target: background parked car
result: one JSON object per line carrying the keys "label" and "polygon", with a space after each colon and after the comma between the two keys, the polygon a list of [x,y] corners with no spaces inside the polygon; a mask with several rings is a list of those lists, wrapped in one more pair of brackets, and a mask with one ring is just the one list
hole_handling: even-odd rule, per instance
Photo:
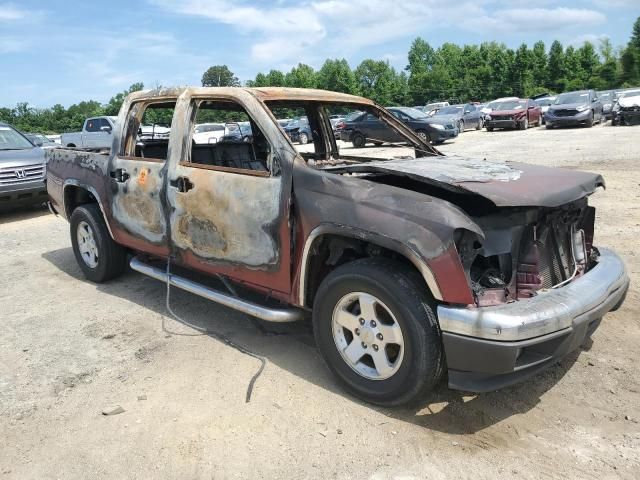
{"label": "background parked car", "polygon": [[553,105],[551,105],[545,115],[545,124],[548,129],[558,126],[578,126],[583,125],[590,128],[595,122],[601,122],[603,118],[603,107],[594,90],[576,91],[559,94]]}
{"label": "background parked car", "polygon": [[193,141],[197,144],[202,144],[217,143],[225,134],[225,123],[203,123],[195,125],[193,137]]}
{"label": "background parked car", "polygon": [[476,128],[474,129],[479,130],[482,128],[484,120],[484,115],[481,109],[472,104],[469,103],[463,104],[441,107],[433,115],[433,119],[439,123],[454,123],[457,127],[461,134],[466,129]]}
{"label": "background parked car", "polygon": [[603,116],[605,120],[610,120],[612,116],[612,109],[614,104],[616,100],[616,94],[615,90],[609,90],[605,91],[601,91],[597,92],[598,97],[603,107]]}
{"label": "background parked car", "polygon": [[45,203],[47,196],[45,181],[45,155],[43,149],[36,146],[21,133],[11,126],[5,123],[0,123],[0,209],[6,210],[11,207]]}
{"label": "background parked car", "polygon": [[[394,130],[389,128],[387,124],[371,114],[358,112],[358,113],[345,119],[344,126],[340,131],[341,140],[351,142],[355,148],[362,148],[369,142],[379,145],[388,142],[399,142],[405,140]],[[446,140],[457,137],[458,131],[454,123],[444,124],[436,123],[425,113],[409,107],[391,107],[386,109],[403,122],[425,140],[435,143],[442,143]]]}
{"label": "background parked car", "polygon": [[290,138],[292,142],[297,142],[301,144],[306,144],[313,138],[312,133],[307,117],[298,117],[290,121],[284,128],[284,130]]}
{"label": "background parked car", "polygon": [[42,134],[36,133],[25,133],[24,135],[36,146],[43,148],[53,148],[60,147],[60,144],[57,143],[50,139],[46,136]]}
{"label": "background parked car", "polygon": [[545,124],[544,115],[548,110],[550,106],[554,103],[557,97],[555,96],[548,96],[544,97],[535,98],[534,100],[541,108],[541,114],[542,112],[541,121],[542,126]]}
{"label": "background parked car", "polygon": [[429,113],[440,108],[450,106],[449,102],[444,101],[446,102],[433,102],[426,105],[421,109],[419,109],[425,113]]}
{"label": "background parked car", "polygon": [[502,102],[509,100],[519,100],[519,97],[502,97],[489,102],[480,108],[483,114],[484,112],[485,117],[486,119],[486,115],[491,113],[495,106]]}
{"label": "background parked car", "polygon": [[640,89],[633,90],[627,90],[620,93],[615,104],[612,109],[612,125],[626,125],[637,122],[640,118]]}
{"label": "background parked car", "polygon": [[542,114],[541,107],[534,101],[530,99],[518,99],[516,100],[508,100],[496,103],[493,105],[491,113],[485,117],[485,124],[487,131],[492,131],[496,128],[507,129],[519,129],[526,130],[532,125],[540,125]]}

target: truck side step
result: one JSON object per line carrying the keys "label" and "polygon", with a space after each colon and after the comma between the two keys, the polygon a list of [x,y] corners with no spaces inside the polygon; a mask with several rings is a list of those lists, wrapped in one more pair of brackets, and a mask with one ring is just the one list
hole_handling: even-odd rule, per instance
{"label": "truck side step", "polygon": [[[180,276],[174,274],[170,274],[170,284],[176,287],[207,299],[238,311],[265,321],[281,323],[298,321],[302,319],[304,314],[302,310],[294,308],[273,308],[264,306],[238,298]],[[167,283],[167,274],[165,270],[149,265],[136,256],[130,260],[130,267],[134,270],[148,276]]]}

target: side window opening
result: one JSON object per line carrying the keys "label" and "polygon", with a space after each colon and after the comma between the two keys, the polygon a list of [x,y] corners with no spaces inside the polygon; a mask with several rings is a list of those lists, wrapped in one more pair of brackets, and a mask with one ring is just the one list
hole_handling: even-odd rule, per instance
{"label": "side window opening", "polygon": [[151,161],[166,161],[167,157],[171,123],[176,105],[176,101],[160,101],[148,103],[139,102],[132,105],[126,120],[126,133],[123,145],[122,155],[126,157],[140,158]]}
{"label": "side window opening", "polygon": [[235,102],[226,100],[197,100],[194,105],[194,112],[192,116],[192,126],[190,155],[186,163],[192,166],[200,166],[205,168],[226,170],[227,169],[249,173],[267,174],[271,171],[272,155],[272,149],[264,134],[242,106]]}

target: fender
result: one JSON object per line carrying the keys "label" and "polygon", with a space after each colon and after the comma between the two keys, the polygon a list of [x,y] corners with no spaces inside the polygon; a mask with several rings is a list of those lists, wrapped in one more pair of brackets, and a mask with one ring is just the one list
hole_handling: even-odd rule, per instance
{"label": "fender", "polygon": [[111,238],[115,241],[115,238],[111,229],[110,223],[108,222],[106,214],[100,197],[97,192],[95,188],[89,185],[82,183],[75,179],[66,179],[63,184],[63,193],[62,198],[63,206],[63,210],[67,219],[70,219],[71,213],[68,209],[66,202],[66,194],[65,194],[67,187],[72,186],[81,188],[87,191],[92,194],[98,204]]}
{"label": "fender", "polygon": [[438,300],[443,300],[437,281],[431,269],[415,250],[397,240],[376,233],[342,225],[334,224],[321,224],[312,230],[306,239],[301,259],[301,265],[299,281],[299,304],[304,307],[307,294],[306,290],[307,278],[308,256],[315,241],[326,235],[333,234],[360,240],[365,240],[398,253],[402,255],[406,258],[416,267],[423,277],[433,296]]}

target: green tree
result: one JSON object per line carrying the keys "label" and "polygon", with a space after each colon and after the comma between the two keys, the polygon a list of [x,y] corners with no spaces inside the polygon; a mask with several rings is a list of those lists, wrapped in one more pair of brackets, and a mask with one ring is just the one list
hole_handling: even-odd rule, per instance
{"label": "green tree", "polygon": [[202,86],[209,87],[241,86],[238,79],[226,65],[215,65],[206,70],[202,77]]}
{"label": "green tree", "polygon": [[317,73],[317,83],[319,88],[327,90],[353,94],[358,94],[357,84],[354,73],[345,59],[327,59]]}
{"label": "green tree", "polygon": [[285,86],[285,76],[282,72],[278,70],[272,69],[266,76],[267,81],[269,86],[281,87]]}
{"label": "green tree", "polygon": [[297,66],[292,68],[291,71],[286,74],[285,79],[285,85],[289,87],[298,88],[316,88],[317,84],[316,77],[316,73],[313,68],[305,64],[299,63]]}
{"label": "green tree", "polygon": [[547,85],[551,90],[558,91],[562,91],[562,84],[567,82],[564,78],[565,67],[564,66],[564,53],[562,44],[556,40],[551,45],[548,56],[548,81]]}
{"label": "green tree", "polygon": [[366,59],[356,68],[354,72],[360,94],[375,101],[380,104],[390,106],[394,101],[397,92],[396,79],[397,76],[395,71],[386,61],[377,61],[370,59]]}
{"label": "green tree", "polygon": [[138,91],[144,90],[144,85],[141,81],[133,84],[126,90],[117,94],[111,98],[104,108],[104,114],[113,116],[118,115],[121,106],[128,94]]}

